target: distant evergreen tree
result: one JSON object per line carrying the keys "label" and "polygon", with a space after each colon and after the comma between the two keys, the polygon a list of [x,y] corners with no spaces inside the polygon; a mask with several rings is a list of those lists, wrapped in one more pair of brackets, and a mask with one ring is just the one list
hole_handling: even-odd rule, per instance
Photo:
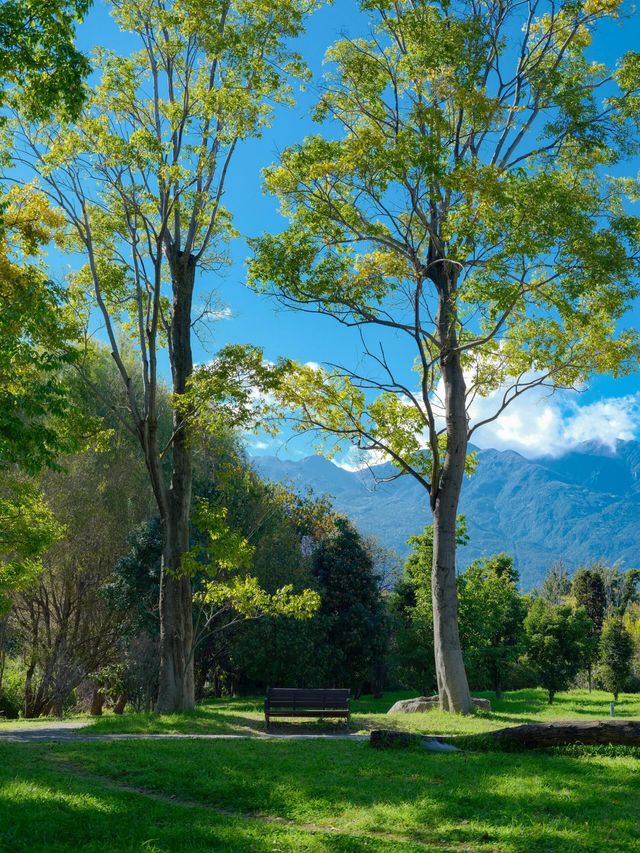
{"label": "distant evergreen tree", "polygon": [[312,573],[317,583],[316,587],[321,596],[321,605],[317,616],[320,635],[318,650],[322,653],[326,686],[351,687],[357,695],[371,679],[373,670],[384,654],[387,643],[386,618],[377,577],[371,557],[361,537],[346,518],[336,517],[334,534],[322,541],[314,553],[312,561]]}
{"label": "distant evergreen tree", "polygon": [[592,680],[593,666],[597,659],[598,653],[598,646],[605,614],[606,604],[605,584],[601,573],[593,568],[581,568],[575,573],[572,584],[572,592],[577,604],[584,607],[592,622],[592,641],[588,651],[587,670],[589,692],[592,688]]}
{"label": "distant evergreen tree", "polygon": [[620,616],[613,616],[606,621],[603,627],[600,642],[600,652],[601,674],[605,688],[614,694],[614,701],[618,701],[618,696],[630,674],[634,647],[632,636],[625,626]]}

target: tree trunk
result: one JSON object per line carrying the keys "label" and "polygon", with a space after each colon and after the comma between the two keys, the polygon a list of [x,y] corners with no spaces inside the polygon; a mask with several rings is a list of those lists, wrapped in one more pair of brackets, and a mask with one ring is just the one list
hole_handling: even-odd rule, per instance
{"label": "tree trunk", "polygon": [[434,619],[434,647],[438,690],[442,710],[466,713],[472,712],[472,703],[460,643],[458,624],[455,563],[456,513],[454,508],[453,513],[437,511],[434,516],[434,546],[432,580],[433,615]]}
{"label": "tree trunk", "polygon": [[[555,721],[548,724],[529,724],[501,729],[489,732],[463,736],[465,748],[472,745],[475,738],[485,746],[488,739],[504,744],[529,748],[541,748],[573,744],[606,744],[640,746],[640,720],[604,720],[574,721]],[[443,743],[459,743],[459,736],[439,736],[427,737],[417,734],[392,730],[373,730],[370,734],[370,742],[372,746],[380,748],[423,744],[425,740],[436,740]]]}
{"label": "tree trunk", "polygon": [[102,715],[105,698],[104,692],[100,686],[98,686],[93,690],[90,707],[90,716],[100,716]]}
{"label": "tree trunk", "polygon": [[113,708],[113,713],[117,715],[123,715],[126,705],[127,697],[126,693],[121,693],[117,698]]}
{"label": "tree trunk", "polygon": [[466,714],[473,710],[460,642],[458,623],[456,573],[456,526],[459,498],[465,470],[468,435],[468,424],[466,410],[466,392],[463,371],[457,346],[454,287],[454,272],[445,270],[438,282],[440,298],[438,321],[440,339],[443,349],[441,369],[445,392],[446,438],[447,442],[444,461],[440,472],[438,460],[434,462],[435,477],[432,484],[433,542],[432,585],[435,660],[438,690],[442,709]]}
{"label": "tree trunk", "polygon": [[6,640],[8,617],[6,616],[0,618],[0,691],[2,687],[5,667],[6,663]]}
{"label": "tree trunk", "polygon": [[[173,423],[171,484],[163,520],[163,549],[160,600],[160,669],[157,711],[167,713],[193,709],[195,702],[193,646],[192,595],[191,579],[183,575],[182,560],[189,547],[189,520],[191,505],[192,477],[192,454],[184,414],[174,407]],[[170,340],[170,355],[174,395],[183,395],[193,371],[191,344],[191,324],[192,302],[195,277],[195,259],[179,253],[168,254],[172,278],[173,301]]]}
{"label": "tree trunk", "polygon": [[24,700],[24,715],[26,719],[31,719],[37,716],[36,710],[34,706],[33,683],[33,678],[35,670],[35,662],[31,661],[27,668],[25,677]]}
{"label": "tree trunk", "polygon": [[573,721],[555,721],[548,724],[530,724],[498,730],[490,733],[491,738],[527,747],[547,747],[571,744],[607,744],[640,746],[640,720],[603,720]]}
{"label": "tree trunk", "polygon": [[379,657],[376,661],[373,667],[372,682],[372,692],[373,698],[382,698],[384,693],[384,688],[386,676],[386,663],[383,657]]}

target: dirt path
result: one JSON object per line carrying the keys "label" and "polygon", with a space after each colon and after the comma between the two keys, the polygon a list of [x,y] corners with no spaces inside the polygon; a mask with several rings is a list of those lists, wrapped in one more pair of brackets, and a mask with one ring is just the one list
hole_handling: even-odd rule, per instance
{"label": "dirt path", "polygon": [[81,731],[92,723],[84,721],[61,721],[54,723],[34,723],[27,726],[0,726],[0,741],[23,742],[62,741],[80,742],[130,740],[237,740],[241,739],[268,740],[335,740],[358,741],[368,740],[368,734],[339,734],[323,733],[301,734],[267,732],[250,734],[238,733],[131,733],[95,734]]}

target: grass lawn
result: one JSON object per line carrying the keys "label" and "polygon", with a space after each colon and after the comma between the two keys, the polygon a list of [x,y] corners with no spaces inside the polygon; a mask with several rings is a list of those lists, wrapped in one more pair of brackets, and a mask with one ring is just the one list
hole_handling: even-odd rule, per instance
{"label": "grass lawn", "polygon": [[[464,853],[633,853],[639,849],[640,805],[640,750],[613,748],[576,748],[543,752],[498,752],[430,753],[419,749],[374,751],[365,742],[254,740],[225,741],[137,741],[38,743],[0,743],[0,851],[231,851],[374,851]],[[550,709],[540,691],[521,691],[507,695],[492,713],[463,718],[431,714],[391,718],[384,713],[398,695],[355,702],[354,728],[385,727],[391,722],[419,730],[471,732],[537,719],[603,717],[608,710],[609,695],[577,692],[562,695]],[[135,715],[100,719],[90,730],[185,731],[227,731],[257,727],[260,714],[257,701],[210,702],[193,714],[171,718]],[[625,696],[617,707],[620,716],[640,716],[640,697]]]}
{"label": "grass lawn", "polygon": [[[369,696],[352,702],[352,716],[350,730],[340,721],[272,721],[270,732],[336,731],[368,732],[373,728],[393,728],[435,734],[461,734],[481,732],[529,722],[542,722],[554,719],[587,719],[609,716],[610,693],[596,691],[573,691],[557,696],[553,705],[548,705],[545,691],[538,688],[507,693],[501,701],[496,701],[493,693],[476,693],[491,699],[492,712],[477,712],[472,716],[466,717],[433,711],[427,713],[387,715],[387,711],[398,699],[412,697],[413,693],[389,693],[379,700]],[[191,713],[178,715],[128,714],[120,717],[110,714],[94,720],[83,732],[100,733],[241,733],[266,732],[262,698],[208,700]],[[622,694],[616,708],[617,717],[640,718],[640,694]]]}

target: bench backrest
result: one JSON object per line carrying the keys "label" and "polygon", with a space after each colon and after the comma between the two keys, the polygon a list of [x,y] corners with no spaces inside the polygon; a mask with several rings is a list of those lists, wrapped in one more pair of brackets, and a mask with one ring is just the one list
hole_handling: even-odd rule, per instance
{"label": "bench backrest", "polygon": [[350,700],[350,689],[306,689],[284,688],[268,688],[266,698],[270,708],[285,708],[315,710],[335,710],[348,709]]}

